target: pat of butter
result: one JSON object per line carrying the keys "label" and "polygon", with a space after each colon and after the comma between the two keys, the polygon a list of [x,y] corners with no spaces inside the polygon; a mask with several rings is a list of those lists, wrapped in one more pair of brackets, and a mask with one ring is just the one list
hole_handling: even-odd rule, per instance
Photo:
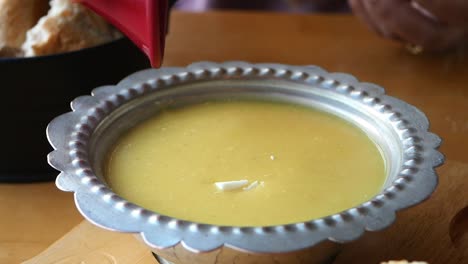
{"label": "pat of butter", "polygon": [[223,191],[232,190],[238,189],[248,184],[248,180],[237,180],[239,181],[234,181],[216,182],[215,184],[218,189]]}

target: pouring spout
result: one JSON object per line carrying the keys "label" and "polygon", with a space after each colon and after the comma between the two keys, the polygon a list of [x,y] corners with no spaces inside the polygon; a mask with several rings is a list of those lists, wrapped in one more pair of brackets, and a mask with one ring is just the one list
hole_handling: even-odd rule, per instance
{"label": "pouring spout", "polygon": [[96,12],[117,28],[136,44],[148,57],[153,67],[160,67],[163,59],[165,44],[165,38],[167,30],[169,6],[168,0],[76,0]]}

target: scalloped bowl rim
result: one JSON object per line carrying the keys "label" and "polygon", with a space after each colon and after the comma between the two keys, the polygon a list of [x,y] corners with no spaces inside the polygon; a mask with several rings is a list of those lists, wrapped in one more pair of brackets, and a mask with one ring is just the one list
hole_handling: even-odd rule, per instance
{"label": "scalloped bowl rim", "polygon": [[[350,75],[339,73],[329,73],[316,66],[293,66],[278,64],[253,64],[235,61],[222,63],[202,62],[193,64],[185,68],[168,68],[144,70],[131,75],[114,86],[106,86],[95,89],[91,96],[78,97],[72,104],[73,111],[55,118],[47,127],[47,136],[54,149],[48,156],[49,164],[61,172],[56,181],[57,186],[62,190],[74,192],[76,205],[83,216],[95,224],[106,229],[122,232],[139,233],[149,246],[160,249],[168,248],[181,244],[187,249],[196,252],[208,252],[226,246],[242,251],[264,253],[288,252],[308,248],[326,240],[342,243],[354,240],[362,236],[365,230],[374,231],[388,227],[395,220],[395,212],[423,201],[432,193],[437,184],[437,175],[434,169],[443,163],[444,157],[437,150],[441,142],[440,138],[428,131],[429,124],[427,119],[421,111],[406,103],[385,94],[383,88],[374,84],[362,83]],[[353,208],[329,216],[300,223],[263,227],[242,227],[210,225],[181,220],[151,212],[121,198],[100,181],[91,168],[85,147],[95,127],[107,114],[136,97],[178,84],[190,81],[216,78],[269,76],[288,81],[301,81],[312,86],[327,84],[326,89],[349,96],[360,103],[365,104],[393,120],[392,124],[401,127],[404,133],[409,133],[402,141],[409,142],[405,150],[409,156],[404,159],[400,172],[402,176],[373,199]],[[421,185],[413,189],[414,184]]]}

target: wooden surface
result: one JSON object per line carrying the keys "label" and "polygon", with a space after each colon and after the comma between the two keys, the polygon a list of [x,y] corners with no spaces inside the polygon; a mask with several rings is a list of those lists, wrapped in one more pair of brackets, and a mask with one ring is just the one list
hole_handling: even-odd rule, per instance
{"label": "wooden surface", "polygon": [[[348,263],[359,258],[364,263],[377,263],[382,260],[407,258],[447,264],[458,263],[468,263],[468,210],[462,211],[468,204],[468,51],[460,51],[445,55],[423,55],[415,56],[407,53],[399,44],[378,38],[371,33],[353,17],[345,15],[315,16],[250,13],[222,13],[214,12],[205,14],[176,13],[172,15],[170,34],[168,38],[165,66],[181,66],[200,60],[224,61],[229,60],[244,60],[254,62],[275,62],[293,64],[317,64],[330,71],[351,73],[364,81],[377,83],[385,87],[388,94],[398,97],[416,106],[428,115],[433,131],[443,137],[444,141],[441,150],[447,157],[447,163],[439,169],[440,182],[436,191],[430,199],[417,206],[399,213],[395,224],[381,232],[369,233],[361,239],[347,245],[336,260],[335,264]],[[72,194],[56,190],[53,183],[24,185],[0,185],[0,263],[17,263],[32,258],[50,245],[83,220],[74,207]],[[154,263],[150,258],[140,263]]]}
{"label": "wooden surface", "polygon": [[127,264],[157,264],[151,252],[131,234],[122,234],[105,230],[93,225],[89,221],[84,221],[75,227],[62,238],[54,243],[45,251],[22,264],[108,264],[124,263]]}

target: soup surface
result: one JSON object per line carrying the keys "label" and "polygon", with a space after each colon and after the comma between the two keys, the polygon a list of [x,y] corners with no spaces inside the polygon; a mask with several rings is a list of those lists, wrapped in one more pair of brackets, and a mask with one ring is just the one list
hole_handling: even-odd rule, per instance
{"label": "soup surface", "polygon": [[[300,106],[278,103],[250,101],[228,101],[224,102],[211,102],[174,109],[168,109],[139,124],[121,137],[110,154],[105,171],[106,179],[113,190],[124,198],[150,210],[181,219],[210,224],[241,226],[262,226],[284,224],[315,219],[345,210],[368,200],[380,192],[385,180],[385,164],[379,149],[364,132],[348,122],[329,114]],[[234,185],[224,182],[241,180]],[[223,191],[223,186],[233,189]]]}

